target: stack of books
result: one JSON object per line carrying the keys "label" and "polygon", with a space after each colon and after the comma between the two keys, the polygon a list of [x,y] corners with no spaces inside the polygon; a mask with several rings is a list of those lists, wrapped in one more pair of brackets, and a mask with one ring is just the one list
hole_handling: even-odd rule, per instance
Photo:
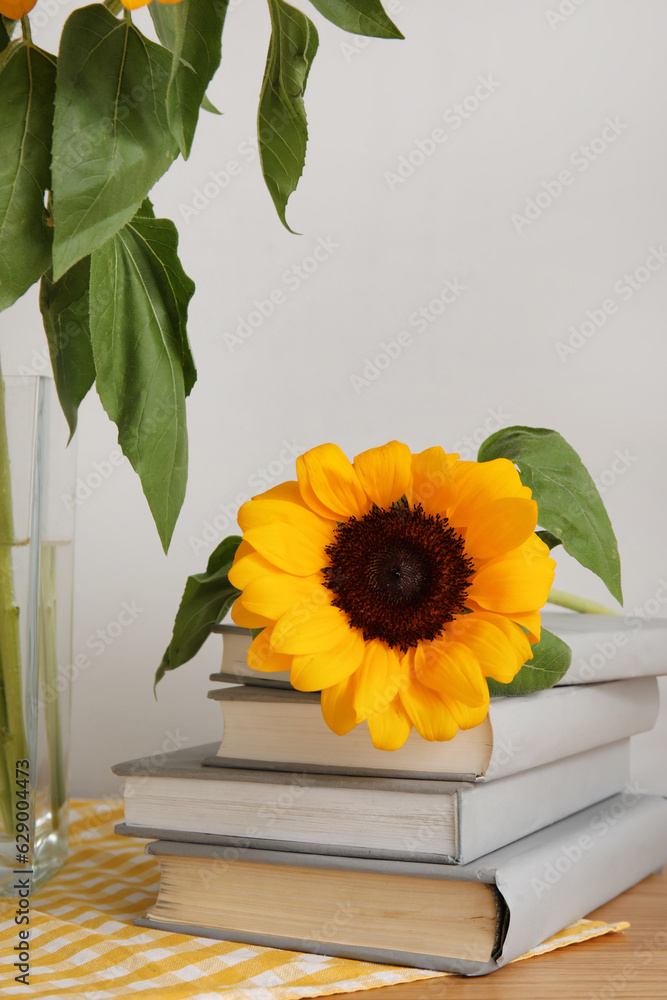
{"label": "stack of books", "polygon": [[629,780],[630,737],[653,728],[658,712],[657,674],[667,673],[664,623],[645,622],[639,630],[621,618],[611,633],[605,616],[544,615],[545,624],[573,646],[573,665],[558,686],[526,697],[493,699],[485,722],[445,743],[429,743],[413,732],[399,751],[376,751],[364,724],[342,738],[332,734],[321,717],[319,695],[296,692],[283,675],[254,673],[246,664],[250,631],[225,625],[222,669],[210,679],[235,684],[210,691],[223,713],[223,742],[121,763],[112,770],[124,778],[125,823],[116,829],[124,835],[157,839],[145,849],[161,863],[161,885],[156,903],[138,924],[240,942],[474,975],[486,973],[512,960],[664,865],[667,855],[667,803]]}

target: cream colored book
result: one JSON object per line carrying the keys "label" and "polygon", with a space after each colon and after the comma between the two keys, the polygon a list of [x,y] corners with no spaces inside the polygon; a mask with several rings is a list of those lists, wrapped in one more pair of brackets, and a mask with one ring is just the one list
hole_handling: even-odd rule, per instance
{"label": "cream colored book", "polygon": [[202,760],[216,751],[215,744],[182,749],[155,758],[137,759],[113,766],[114,773],[123,777],[125,823],[117,827],[115,832],[129,836],[299,852],[335,854],[360,857],[466,863],[630,786],[628,738],[491,782],[483,783],[280,772],[203,766]]}
{"label": "cream colored book", "polygon": [[279,770],[462,780],[490,780],[523,771],[651,729],[657,718],[659,695],[655,676],[590,685],[556,687],[524,697],[492,699],[486,720],[470,730],[460,730],[452,740],[444,742],[425,742],[414,729],[401,749],[390,752],[374,749],[367,725],[363,722],[343,737],[332,733],[322,718],[319,694],[245,685],[213,689],[208,696],[220,703],[223,716],[223,737],[216,755],[206,759],[205,764]]}
{"label": "cream colored book", "polygon": [[264,946],[473,975],[488,973],[521,955],[663,866],[667,852],[667,802],[661,797],[620,794],[466,865],[458,866],[258,850],[231,850],[209,845],[159,841],[148,845],[146,851],[160,862],[161,880],[157,901],[138,925]]}

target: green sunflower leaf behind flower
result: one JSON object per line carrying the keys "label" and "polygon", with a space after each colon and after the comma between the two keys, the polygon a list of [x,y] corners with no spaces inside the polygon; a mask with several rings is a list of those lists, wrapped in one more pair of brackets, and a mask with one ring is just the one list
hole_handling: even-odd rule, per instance
{"label": "green sunflower leaf behind flower", "polygon": [[227,580],[241,537],[229,536],[222,541],[210,556],[205,572],[188,577],[174,625],[172,638],[156,673],[154,688],[166,672],[175,669],[192,658],[196,654],[210,634],[212,629],[225,615],[240,592]]}
{"label": "green sunflower leaf behind flower", "polygon": [[526,662],[510,683],[504,684],[496,681],[491,678],[487,678],[490,696],[520,696],[534,693],[551,687],[563,677],[571,664],[572,652],[569,646],[561,639],[542,627],[540,642],[532,646],[533,658]]}
{"label": "green sunflower leaf behind flower", "polygon": [[621,573],[617,541],[603,502],[593,480],[576,452],[558,432],[549,429],[514,426],[499,431],[482,442],[477,459],[482,462],[504,457],[517,465],[523,484],[530,488],[539,508],[539,523],[550,535],[549,545],[553,548],[554,538],[561,541],[566,551],[603,581],[612,595],[622,604]]}

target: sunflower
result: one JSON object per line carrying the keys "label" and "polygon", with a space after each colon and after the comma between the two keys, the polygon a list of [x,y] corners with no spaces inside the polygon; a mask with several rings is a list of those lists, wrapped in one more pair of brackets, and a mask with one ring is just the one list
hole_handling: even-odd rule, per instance
{"label": "sunflower", "polygon": [[552,584],[555,564],[545,543],[536,535],[537,505],[511,461],[499,459],[483,463],[464,461],[436,446],[412,455],[406,445],[394,441],[356,456],[352,464],[335,444],[323,444],[297,458],[297,481],[283,483],[242,505],[238,517],[243,536],[228,578],[241,592],[231,612],[237,625],[263,629],[251,644],[247,662],[255,671],[290,671],[291,685],[302,691],[321,691],[321,709],[328,727],[341,736],[366,719],[375,748],[391,750],[402,746],[413,727],[427,740],[449,740],[459,731],[479,725],[487,715],[489,700],[487,676],[507,684],[532,655],[530,642],[540,641],[540,612]]}
{"label": "sunflower", "polygon": [[[127,9],[132,10],[147,5],[151,0],[122,0],[123,6]],[[170,4],[180,2],[182,0],[158,0],[158,2]]]}
{"label": "sunflower", "polygon": [[36,0],[0,0],[0,14],[12,21],[20,20],[21,17],[29,13],[35,5]]}
{"label": "sunflower", "polygon": [[[0,13],[11,20],[18,20],[23,16],[29,13],[35,5],[36,0],[0,0]],[[148,4],[151,0],[122,0],[123,6],[128,9],[132,10]],[[181,0],[158,0],[162,3],[172,3],[181,2]]]}

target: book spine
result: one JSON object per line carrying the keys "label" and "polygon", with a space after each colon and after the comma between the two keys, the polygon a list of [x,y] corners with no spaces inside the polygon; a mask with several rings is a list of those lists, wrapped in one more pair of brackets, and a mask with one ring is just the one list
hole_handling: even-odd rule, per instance
{"label": "book spine", "polygon": [[459,791],[458,838],[458,862],[465,864],[621,791],[630,781],[630,740],[626,739],[493,781],[469,785]]}
{"label": "book spine", "polygon": [[556,838],[552,834],[522,854],[516,854],[507,862],[493,863],[499,851],[482,860],[494,865],[496,884],[508,906],[510,914],[509,925],[498,964],[503,965],[519,956],[663,867],[667,856],[667,801],[657,796],[641,796],[638,792],[627,791],[559,823]]}
{"label": "book spine", "polygon": [[493,735],[492,755],[484,776],[486,781],[525,770],[651,729],[656,722],[659,705],[658,681],[654,676],[590,685],[579,685],[567,688],[557,688],[520,698],[492,699],[489,714]]}

